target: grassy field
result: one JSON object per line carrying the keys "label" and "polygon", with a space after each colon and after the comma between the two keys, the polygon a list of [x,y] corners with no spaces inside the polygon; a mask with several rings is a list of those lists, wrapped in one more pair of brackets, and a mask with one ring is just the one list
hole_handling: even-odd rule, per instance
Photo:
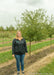
{"label": "grassy field", "polygon": [[0,42],[12,41],[12,37],[11,39],[9,38],[10,39],[6,38],[2,38],[4,39],[0,38]]}
{"label": "grassy field", "polygon": [[[0,44],[0,47],[11,46],[12,44],[12,39],[11,42],[6,43],[2,44]],[[26,42],[28,42],[27,40]],[[10,41],[10,40],[9,39],[9,41]]]}
{"label": "grassy field", "polygon": [[3,63],[8,61],[9,60],[13,59],[11,52],[12,51],[10,51],[6,52],[0,53],[0,63]]}
{"label": "grassy field", "polygon": [[[11,46],[12,45],[12,41],[11,43],[0,44],[0,47]],[[46,45],[50,43],[50,41],[49,41],[48,40]],[[54,40],[51,41],[53,44],[54,42]],[[27,39],[26,42],[28,42]],[[43,43],[44,43],[44,42],[43,41]],[[39,44],[39,43],[38,42],[38,44]],[[40,46],[41,46],[41,45],[40,44]]]}
{"label": "grassy field", "polygon": [[[54,75],[54,57],[52,61],[52,62],[48,64],[44,67],[39,70],[38,73],[42,73],[41,75],[43,75],[43,72],[44,73],[48,73],[48,75]],[[45,75],[47,74],[44,74]]]}
{"label": "grassy field", "polygon": [[[0,53],[0,63],[3,63],[9,60],[13,59],[12,54],[12,50],[6,52]],[[45,41],[47,42],[43,42],[31,45],[31,51],[33,51],[44,47],[50,45],[50,41]],[[29,45],[27,45],[27,48],[29,54]],[[52,40],[52,44],[54,44],[54,40]]]}
{"label": "grassy field", "polygon": [[[46,46],[50,45],[50,41],[45,41],[46,42],[43,42],[31,45],[31,51],[39,49]],[[54,44],[54,40],[51,41],[52,43],[53,44]]]}

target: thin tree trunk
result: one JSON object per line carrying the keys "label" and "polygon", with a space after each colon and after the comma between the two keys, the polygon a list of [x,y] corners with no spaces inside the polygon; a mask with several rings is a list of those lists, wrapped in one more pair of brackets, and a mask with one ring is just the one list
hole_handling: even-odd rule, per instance
{"label": "thin tree trunk", "polygon": [[36,41],[35,42],[36,44]]}
{"label": "thin tree trunk", "polygon": [[50,48],[52,48],[52,38],[50,36]]}
{"label": "thin tree trunk", "polygon": [[31,57],[31,42],[30,40],[29,49],[29,54]]}

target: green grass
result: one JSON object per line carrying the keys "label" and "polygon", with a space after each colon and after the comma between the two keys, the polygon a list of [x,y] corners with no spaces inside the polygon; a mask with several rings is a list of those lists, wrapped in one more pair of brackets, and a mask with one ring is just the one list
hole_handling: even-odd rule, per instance
{"label": "green grass", "polygon": [[[8,43],[0,44],[0,47],[11,46],[12,45],[12,41],[10,44],[10,42]],[[26,41],[27,41],[27,40],[26,39]]]}
{"label": "green grass", "polygon": [[[12,50],[6,52],[0,53],[0,63],[3,63],[8,61],[9,60],[13,59],[12,56]],[[44,47],[50,45],[50,41],[46,41],[46,42],[39,43],[31,45],[31,51],[33,51]],[[27,49],[29,53],[29,45],[27,45]],[[54,42],[54,40],[52,40],[52,45]]]}
{"label": "green grass", "polygon": [[0,64],[8,61],[9,60],[13,59],[12,55],[12,51],[11,50],[6,52],[0,53]]}
{"label": "green grass", "polygon": [[[42,73],[41,75],[43,75],[43,72],[44,73],[48,73],[48,75],[53,75],[54,75],[54,57],[52,61],[52,62],[48,64],[44,67],[39,70],[38,73]],[[52,74],[50,74],[50,73],[51,73]],[[45,75],[47,74],[44,74]]]}
{"label": "green grass", "polygon": [[4,44],[0,44],[0,47],[11,46],[13,44],[11,43],[8,43]]}
{"label": "green grass", "polygon": [[[50,44],[50,40],[46,42],[41,42],[43,43],[42,46],[39,42],[37,45],[40,45],[36,47],[41,47],[46,45],[46,46]],[[11,43],[0,44],[0,47],[11,46],[12,45],[12,41]],[[54,43],[54,40],[51,40],[52,44]],[[26,42],[28,42],[27,39]],[[35,45],[36,45],[36,44],[35,43]],[[36,49],[36,48],[35,47],[35,49]]]}
{"label": "green grass", "polygon": [[4,39],[0,38],[0,42],[12,41],[12,37],[11,39],[9,38],[2,38]]}
{"label": "green grass", "polygon": [[[43,42],[31,45],[31,51],[39,49],[46,46],[50,45],[50,41],[47,41]],[[52,44],[54,44],[54,40],[51,40]],[[29,50],[28,49],[28,51],[29,51]]]}

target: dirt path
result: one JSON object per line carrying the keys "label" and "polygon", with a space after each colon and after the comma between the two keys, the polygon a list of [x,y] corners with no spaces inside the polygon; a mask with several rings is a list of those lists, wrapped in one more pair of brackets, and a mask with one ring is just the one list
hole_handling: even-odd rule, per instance
{"label": "dirt path", "polygon": [[[50,54],[49,54],[45,57],[44,57],[36,62],[32,64],[32,65],[25,69],[25,75],[31,75],[32,74],[33,75],[39,71],[37,70],[39,70],[46,65],[51,62],[54,57],[54,52]],[[16,75],[15,73],[14,75]]]}
{"label": "dirt path", "polygon": [[[0,64],[0,68],[10,65],[15,61],[15,57],[14,59],[10,60],[7,62]],[[41,48],[43,49],[38,49],[34,51],[31,52],[31,55],[35,54],[33,53],[38,53],[45,50],[46,49],[50,48],[50,46],[46,46],[46,47]],[[29,54],[25,56],[25,59],[30,56],[29,55]],[[51,46],[54,47],[54,44]],[[7,65],[7,63],[8,63],[8,64]]]}
{"label": "dirt path", "polygon": [[[52,48],[48,48],[43,50],[43,51],[35,53],[36,54],[32,54],[31,59],[29,56],[25,57],[25,71],[26,73],[26,69],[30,66],[34,64],[36,62],[41,61],[39,60],[44,58],[42,57],[48,56],[46,55],[50,54],[54,52],[54,45]],[[14,75],[15,73],[16,71],[17,73],[16,65],[16,61],[12,62],[11,64],[0,68],[0,74],[3,75]],[[7,63],[6,62],[6,64],[7,64]],[[29,63],[29,64],[28,65],[28,63]]]}
{"label": "dirt path", "polygon": [[12,47],[11,46],[7,46],[5,47],[0,47],[0,53],[8,51],[10,51],[11,48],[12,50]]}
{"label": "dirt path", "polygon": [[1,42],[0,43],[1,44],[11,43],[13,41],[4,41],[6,42],[3,41]]}
{"label": "dirt path", "polygon": [[3,47],[0,47],[0,52],[2,50],[11,49],[11,46],[7,46]]}

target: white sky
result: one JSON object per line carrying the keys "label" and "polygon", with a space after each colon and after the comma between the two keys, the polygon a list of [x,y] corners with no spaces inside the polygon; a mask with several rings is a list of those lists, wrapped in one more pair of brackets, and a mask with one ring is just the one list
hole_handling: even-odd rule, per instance
{"label": "white sky", "polygon": [[47,10],[49,15],[53,14],[54,16],[54,0],[0,0],[0,26],[3,26],[5,28],[7,26],[11,25],[11,23],[14,27],[15,26],[15,22],[14,17],[17,17],[17,15],[19,19],[20,17],[22,12],[26,10],[24,9],[33,10],[34,10],[38,8],[43,8]]}

